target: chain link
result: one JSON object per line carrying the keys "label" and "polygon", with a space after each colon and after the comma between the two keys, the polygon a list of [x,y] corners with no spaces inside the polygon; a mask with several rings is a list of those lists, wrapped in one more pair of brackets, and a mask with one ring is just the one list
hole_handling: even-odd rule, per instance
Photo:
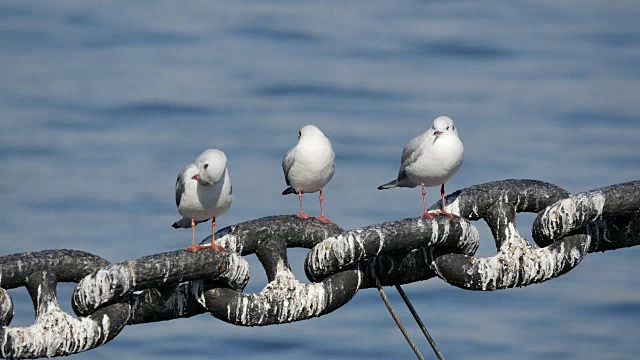
{"label": "chain link", "polygon": [[[272,216],[249,221],[228,227],[216,233],[216,243],[226,248],[228,252],[203,251],[192,253],[180,250],[112,264],[97,256],[84,252],[69,250],[42,251],[0,257],[0,357],[5,358],[36,358],[66,355],[88,350],[104,344],[117,336],[124,326],[189,317],[206,312],[223,321],[242,326],[262,326],[298,321],[327,314],[347,303],[360,289],[374,287],[378,279],[382,285],[398,285],[437,277],[457,287],[473,290],[496,290],[543,282],[561,275],[576,267],[588,252],[605,251],[640,244],[640,180],[572,195],[553,184],[530,180],[505,180],[473,186],[446,196],[446,209],[460,218],[439,216],[429,220],[411,218],[345,231],[336,225],[289,216]],[[36,322],[28,327],[9,327],[13,314],[13,304],[6,289],[26,286],[36,310]],[[249,265],[241,256],[256,254],[267,275],[268,284],[259,294],[243,293],[249,278]],[[478,246],[478,232],[471,222],[482,219],[488,224],[495,240],[497,255],[485,258],[473,258]],[[287,247],[311,248],[305,260],[305,271],[310,284],[300,283],[292,273],[287,257]],[[63,312],[57,303],[56,286],[58,282],[78,282],[73,294],[72,306],[77,318]],[[535,247],[519,235],[514,219],[519,212],[538,213],[532,228],[533,239],[540,248]],[[440,201],[431,208],[440,208]]]}

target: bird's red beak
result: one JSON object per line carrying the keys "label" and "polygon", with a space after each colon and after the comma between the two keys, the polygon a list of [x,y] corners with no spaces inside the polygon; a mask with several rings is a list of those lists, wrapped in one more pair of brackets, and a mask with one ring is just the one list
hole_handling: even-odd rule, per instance
{"label": "bird's red beak", "polygon": [[193,176],[192,179],[197,180],[198,180],[198,175],[197,174]]}
{"label": "bird's red beak", "polygon": [[434,131],[434,135],[438,135],[442,134],[442,131],[436,130]]}

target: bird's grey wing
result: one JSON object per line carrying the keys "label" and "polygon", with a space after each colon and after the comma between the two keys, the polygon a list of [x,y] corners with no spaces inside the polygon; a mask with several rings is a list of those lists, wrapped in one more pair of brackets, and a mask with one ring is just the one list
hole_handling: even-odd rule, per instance
{"label": "bird's grey wing", "polygon": [[420,135],[410,141],[404,148],[401,160],[401,164],[397,178],[398,182],[405,180],[408,180],[405,171],[406,167],[412,164],[417,160],[420,155],[422,143]]}
{"label": "bird's grey wing", "polygon": [[331,161],[330,159],[331,167],[331,177],[333,177],[333,175],[335,172],[335,153],[332,148],[331,151]]}
{"label": "bird's grey wing", "polygon": [[294,162],[295,146],[288,150],[283,159],[282,165],[287,186],[291,186],[289,178],[289,172]]}
{"label": "bird's grey wing", "polygon": [[180,207],[180,203],[185,187],[185,182],[184,175],[188,167],[188,166],[181,169],[177,177],[175,188],[175,194],[176,206]]}

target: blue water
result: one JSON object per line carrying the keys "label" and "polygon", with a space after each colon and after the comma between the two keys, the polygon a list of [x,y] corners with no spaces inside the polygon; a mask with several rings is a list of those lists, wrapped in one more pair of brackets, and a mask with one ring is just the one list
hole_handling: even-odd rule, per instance
{"label": "blue water", "polygon": [[[297,129],[310,122],[319,126],[332,140],[337,157],[336,174],[325,190],[325,214],[346,229],[418,215],[422,206],[417,188],[378,192],[376,186],[395,177],[403,145],[428,127],[436,116],[446,114],[455,120],[466,149],[464,166],[447,185],[447,192],[479,183],[510,178],[532,178],[552,182],[574,192],[640,179],[640,7],[629,1],[502,2],[436,1],[354,2],[165,2],[5,1],[0,4],[0,198],[1,255],[65,247],[88,251],[115,262],[186,247],[190,233],[171,229],[170,224],[178,217],[174,202],[174,180],[179,169],[206,148],[219,147],[227,153],[236,198],[230,211],[219,219],[220,227],[267,215],[295,213],[298,199],[279,195],[285,186],[280,163],[285,151],[296,142]],[[588,255],[575,270],[555,280],[525,288],[486,293],[462,291],[435,279],[405,287],[447,359],[634,359],[640,351],[640,278],[637,267],[640,248]],[[128,327],[111,343],[73,358],[282,358],[327,359],[409,358],[413,355],[374,290],[364,290],[336,313],[298,323],[261,328],[238,328],[206,315],[161,323]],[[24,289],[11,290],[17,310],[13,325],[30,325],[34,311]],[[254,255],[249,292],[259,292],[267,280]],[[478,223],[482,238],[478,256],[489,256],[496,252],[486,224]],[[407,326],[413,321],[391,288],[388,292]],[[302,278],[303,249],[291,252],[294,271]],[[68,308],[72,284],[60,285],[62,307]],[[519,217],[520,231],[528,237],[532,215]],[[425,354],[431,353],[414,325],[409,329]],[[319,212],[315,195],[305,197],[306,211]],[[430,204],[437,199],[438,189],[427,192]],[[196,229],[200,239],[206,236],[206,227]]]}

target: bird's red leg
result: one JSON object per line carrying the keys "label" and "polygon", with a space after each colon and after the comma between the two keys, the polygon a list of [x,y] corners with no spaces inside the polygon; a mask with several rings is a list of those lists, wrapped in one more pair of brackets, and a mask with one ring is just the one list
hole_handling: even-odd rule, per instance
{"label": "bird's red leg", "polygon": [[216,244],[215,243],[215,232],[216,220],[213,216],[211,226],[212,224],[212,237],[211,244],[207,246],[203,246],[203,247],[210,248],[216,251],[223,252],[227,251],[226,250],[225,248]]}
{"label": "bird's red leg", "polygon": [[329,219],[325,218],[323,214],[323,199],[322,190],[320,190],[319,198],[320,206],[320,216],[316,218],[322,222],[327,223],[332,223]]}
{"label": "bird's red leg", "polygon": [[226,251],[224,247],[214,244],[215,238],[215,218],[212,218],[212,240],[210,245],[195,245],[195,223],[194,219],[191,219],[192,237],[192,245],[185,249],[186,251],[195,252],[205,248],[210,248],[216,251],[222,251],[222,252]]}
{"label": "bird's red leg", "polygon": [[199,250],[199,245],[198,247],[195,243],[195,222],[193,218],[191,220],[192,238],[192,245],[184,249],[187,251],[194,252],[195,252]]}
{"label": "bird's red leg", "polygon": [[302,192],[300,191],[298,191],[299,200],[300,204],[300,212],[297,216],[298,218],[307,219],[313,216],[306,214],[304,213],[302,205]]}
{"label": "bird's red leg", "polygon": [[425,219],[429,219],[433,218],[433,215],[432,215],[427,212],[426,203],[426,193],[424,184],[420,184],[422,185],[422,192],[423,206],[424,212],[421,217],[421,218]]}
{"label": "bird's red leg", "polygon": [[441,193],[442,205],[441,214],[447,216],[451,218],[455,217],[459,217],[457,215],[450,213],[445,210],[445,195],[444,184],[442,184],[441,189]]}

